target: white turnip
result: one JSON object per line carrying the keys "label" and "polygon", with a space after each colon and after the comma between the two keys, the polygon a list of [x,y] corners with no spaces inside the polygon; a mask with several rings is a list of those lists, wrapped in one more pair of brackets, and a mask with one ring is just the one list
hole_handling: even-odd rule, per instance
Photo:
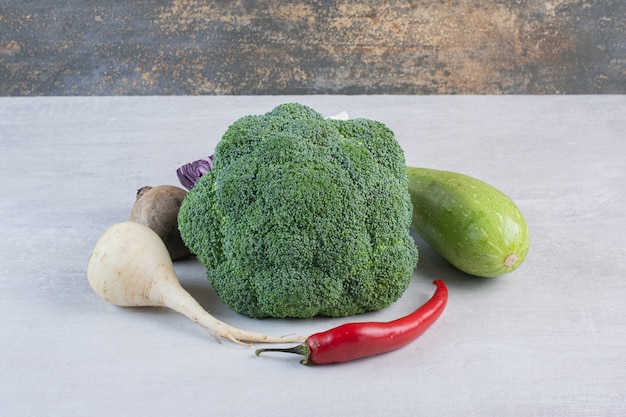
{"label": "white turnip", "polygon": [[200,306],[197,302],[181,285],[175,271],[166,246],[158,235],[148,227],[135,222],[128,221],[113,225],[103,233],[93,249],[87,272],[89,283],[98,296],[115,305],[129,307],[151,306],[158,307],[167,307],[184,315],[198,324],[215,336],[226,338],[237,343],[251,342],[280,343],[302,340],[302,336],[274,337],[233,327],[215,318]]}

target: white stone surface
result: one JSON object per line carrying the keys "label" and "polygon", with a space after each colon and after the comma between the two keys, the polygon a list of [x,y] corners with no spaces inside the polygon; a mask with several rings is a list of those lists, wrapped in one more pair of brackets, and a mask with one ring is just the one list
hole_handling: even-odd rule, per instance
{"label": "white stone surface", "polygon": [[[626,97],[622,96],[315,96],[275,97],[200,97],[0,98],[0,416],[346,416],[626,416],[626,130]],[[272,334],[313,333],[350,320],[389,320],[412,311],[433,293],[432,279],[444,278],[450,289],[449,305],[440,320],[416,342],[396,352],[336,366],[303,367],[293,355],[254,356],[254,349],[216,341],[185,317],[163,309],[125,309],[106,304],[91,291],[86,278],[86,264],[95,241],[110,224],[127,219],[137,189],[144,185],[177,184],[175,169],[181,164],[210,153],[228,125],[242,115],[264,113],[287,100],[308,104],[329,116],[345,110],[352,116],[381,120],[396,132],[410,165],[464,172],[493,184],[515,200],[527,218],[532,237],[531,252],[522,267],[510,275],[494,279],[477,279],[454,270],[418,239],[421,259],[409,290],[397,303],[382,311],[348,319],[254,320],[239,316],[221,304],[207,282],[201,265],[191,259],[175,265],[184,286],[214,315],[230,324]]]}

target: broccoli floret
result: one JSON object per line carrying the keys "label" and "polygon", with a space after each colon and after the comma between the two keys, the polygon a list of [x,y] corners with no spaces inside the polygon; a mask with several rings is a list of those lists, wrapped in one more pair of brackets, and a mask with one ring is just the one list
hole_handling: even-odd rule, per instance
{"label": "broccoli floret", "polygon": [[309,107],[294,103],[281,105],[265,115],[243,117],[230,126],[215,149],[213,170],[202,176],[187,195],[179,212],[179,227],[185,243],[207,269],[208,278],[220,298],[235,311],[251,317],[279,317],[346,316],[384,308],[399,298],[407,288],[418,259],[416,246],[409,233],[412,211],[403,152],[390,129],[380,122],[364,119],[342,121],[327,119]]}

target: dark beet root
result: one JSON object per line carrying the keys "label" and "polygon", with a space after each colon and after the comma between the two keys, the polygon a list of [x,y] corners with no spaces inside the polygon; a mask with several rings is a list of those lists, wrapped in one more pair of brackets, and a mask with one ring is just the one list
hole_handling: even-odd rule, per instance
{"label": "dark beet root", "polygon": [[187,192],[183,189],[175,186],[167,185],[161,185],[153,187],[146,186],[139,189],[137,193],[137,197],[130,214],[130,220],[149,227],[161,237],[169,252],[172,260],[180,259],[190,255],[191,253],[182,240],[178,227],[177,219],[179,210],[183,200]]}

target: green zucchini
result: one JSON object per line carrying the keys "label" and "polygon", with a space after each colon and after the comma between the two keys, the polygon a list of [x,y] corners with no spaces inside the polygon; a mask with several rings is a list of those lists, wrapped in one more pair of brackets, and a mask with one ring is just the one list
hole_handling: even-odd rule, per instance
{"label": "green zucchini", "polygon": [[494,277],[511,272],[521,265],[529,251],[530,237],[526,221],[518,208],[510,198],[492,186],[478,179],[459,173],[421,168],[407,167],[409,188],[413,206],[412,228],[422,237],[424,241],[455,267],[468,274],[485,277]]}

